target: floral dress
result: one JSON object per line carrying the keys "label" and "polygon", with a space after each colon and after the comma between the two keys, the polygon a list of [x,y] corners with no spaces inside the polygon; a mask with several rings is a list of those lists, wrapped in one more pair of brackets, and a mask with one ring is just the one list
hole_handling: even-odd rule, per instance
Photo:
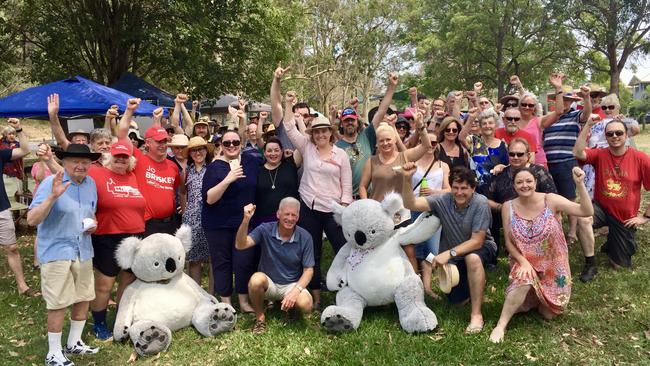
{"label": "floral dress", "polygon": [[510,222],[511,234],[514,240],[514,245],[529,262],[537,274],[534,279],[519,279],[515,277],[520,265],[514,258],[510,258],[510,268],[509,284],[506,290],[506,294],[519,287],[530,284],[532,288],[528,294],[520,310],[525,311],[535,308],[539,304],[543,304],[555,314],[561,314],[566,307],[570,299],[572,283],[568,257],[568,249],[561,224],[548,207],[545,197],[545,206],[541,213],[531,220],[521,218],[513,208],[512,201],[510,203],[510,212],[511,218]]}
{"label": "floral dress", "polygon": [[186,190],[187,188],[187,199],[185,211],[182,217],[182,223],[190,226],[192,230],[192,247],[188,253],[187,260],[193,262],[204,261],[208,261],[210,257],[207,241],[204,232],[201,219],[202,201],[201,191],[203,179],[206,169],[206,165],[203,166],[200,171],[196,170],[194,165],[187,168]]}

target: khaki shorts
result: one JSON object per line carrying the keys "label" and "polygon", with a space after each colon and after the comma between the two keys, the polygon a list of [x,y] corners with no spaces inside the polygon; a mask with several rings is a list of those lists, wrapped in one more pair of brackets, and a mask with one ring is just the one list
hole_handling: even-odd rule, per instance
{"label": "khaki shorts", "polygon": [[0,245],[11,245],[16,243],[15,228],[12,214],[9,208],[5,210],[0,212]]}
{"label": "khaki shorts", "polygon": [[[276,284],[266,275],[268,282],[268,288],[265,293],[265,299],[274,301],[283,300],[287,293],[289,293],[297,284],[297,282],[282,285]],[[306,293],[311,297],[311,294],[305,289],[302,290]]]}
{"label": "khaki shorts", "polygon": [[92,260],[87,260],[81,263],[78,258],[74,261],[68,260],[64,260],[49,262],[41,265],[41,291],[48,310],[54,310],[63,309],[73,304],[86,301],[90,301],[95,298],[94,283],[94,275],[93,271]]}

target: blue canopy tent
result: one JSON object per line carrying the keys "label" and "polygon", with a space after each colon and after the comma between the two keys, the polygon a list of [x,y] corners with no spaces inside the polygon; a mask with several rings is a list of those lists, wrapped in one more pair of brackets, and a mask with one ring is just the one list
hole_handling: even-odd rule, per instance
{"label": "blue canopy tent", "polygon": [[[110,85],[110,87],[129,94],[147,101],[155,105],[173,108],[175,104],[174,102],[175,96],[156,87],[145,80],[130,72],[126,72],[117,81]],[[192,108],[191,101],[189,101],[184,104],[189,111]]]}
{"label": "blue canopy tent", "polygon": [[[0,117],[40,118],[48,117],[47,106],[47,98],[50,94],[58,93],[60,98],[60,104],[59,117],[68,119],[89,116],[104,115],[111,105],[118,105],[121,114],[125,111],[127,100],[133,96],[97,83],[79,76],[75,76],[67,79],[40,86],[29,88],[0,99]],[[142,100],[134,115],[151,116],[157,106]],[[169,114],[165,109],[165,115]]]}

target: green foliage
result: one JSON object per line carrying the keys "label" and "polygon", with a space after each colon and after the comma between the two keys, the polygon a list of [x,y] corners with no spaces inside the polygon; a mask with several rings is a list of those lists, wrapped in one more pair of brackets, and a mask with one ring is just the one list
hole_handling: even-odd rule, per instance
{"label": "green foliage", "polygon": [[580,69],[571,67],[570,57],[574,56],[575,40],[569,31],[561,25],[565,16],[559,7],[540,0],[483,0],[477,1],[463,0],[451,2],[440,0],[419,0],[420,7],[412,10],[409,33],[403,40],[417,45],[417,58],[424,63],[424,79],[420,85],[427,94],[438,94],[446,89],[470,90],[476,81],[482,81],[487,89],[494,89],[499,96],[508,92],[507,88],[510,75],[519,75],[527,88],[538,91],[546,88],[548,75],[555,70],[562,70],[579,78],[583,77]]}
{"label": "green foliage", "polygon": [[32,79],[37,82],[49,81],[76,74],[86,75],[108,85],[117,80],[124,71],[131,71],[173,91],[180,90],[187,91],[196,96],[214,96],[226,91],[243,93],[255,97],[265,95],[267,80],[277,62],[287,57],[290,39],[294,31],[295,12],[273,0],[239,0],[219,1],[197,0],[147,0],[127,2],[104,0],[26,0],[23,10],[23,26],[30,42],[29,55],[33,65],[31,72]]}
{"label": "green foliage", "polygon": [[[646,89],[643,94],[641,99],[634,100],[629,103],[629,113],[630,117],[636,118],[639,116],[644,115],[650,112],[650,90]],[[639,122],[643,122],[640,119]]]}

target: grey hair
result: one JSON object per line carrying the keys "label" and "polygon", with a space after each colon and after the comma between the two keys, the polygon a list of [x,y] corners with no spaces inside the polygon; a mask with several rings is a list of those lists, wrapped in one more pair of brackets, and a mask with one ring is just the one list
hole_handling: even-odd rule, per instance
{"label": "grey hair", "polygon": [[288,205],[292,205],[295,207],[299,210],[300,210],[300,201],[299,201],[295,198],[290,196],[282,199],[279,204],[278,210],[282,209],[282,207]]}
{"label": "grey hair", "polygon": [[2,129],[2,135],[5,136],[9,134],[16,134],[16,129],[11,126],[7,126]]}
{"label": "grey hair", "polygon": [[620,108],[620,102],[618,96],[615,94],[610,94],[608,95],[607,95],[601,99],[601,105],[614,105]]}
{"label": "grey hair", "polygon": [[520,104],[526,98],[532,98],[535,105],[535,110],[534,114],[539,117],[543,114],[542,111],[542,107],[536,95],[530,92],[525,92],[521,99],[520,100]]}
{"label": "grey hair", "polygon": [[[110,168],[110,166],[113,160],[113,155],[109,152],[105,152],[107,153],[102,153],[100,160],[101,165],[107,168]],[[127,172],[132,172],[135,168],[137,159],[133,156],[129,156],[128,163]]]}
{"label": "grey hair", "polygon": [[496,125],[500,125],[501,121],[501,117],[493,108],[489,108],[485,110],[481,112],[480,112],[477,118],[480,125],[483,120],[489,118],[494,118]]}
{"label": "grey hair", "polygon": [[94,128],[90,133],[90,141],[88,142],[92,143],[97,140],[103,138],[105,138],[109,140],[112,140],[112,136],[111,132],[107,129],[103,128]]}

